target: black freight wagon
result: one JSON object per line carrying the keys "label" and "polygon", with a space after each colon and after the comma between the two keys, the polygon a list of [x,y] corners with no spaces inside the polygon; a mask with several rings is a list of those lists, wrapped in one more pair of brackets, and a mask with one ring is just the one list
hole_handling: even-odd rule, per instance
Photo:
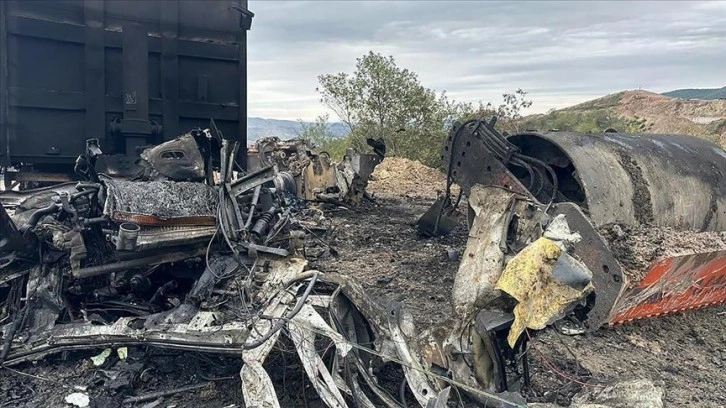
{"label": "black freight wagon", "polygon": [[[115,154],[109,165],[121,171],[132,163],[139,147],[171,139],[195,127],[208,127],[211,117],[227,139],[239,139],[242,147],[246,146],[246,31],[250,28],[253,15],[248,11],[247,0],[49,0],[0,0],[0,163],[7,185],[9,181],[61,181],[67,177],[77,156],[85,151],[86,139],[98,139],[104,154]],[[244,155],[240,155],[240,165],[246,166]]]}

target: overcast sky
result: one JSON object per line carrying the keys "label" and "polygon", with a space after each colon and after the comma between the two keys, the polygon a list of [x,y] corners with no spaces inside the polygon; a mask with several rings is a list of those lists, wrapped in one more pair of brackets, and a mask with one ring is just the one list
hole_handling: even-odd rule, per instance
{"label": "overcast sky", "polygon": [[704,1],[625,2],[566,1],[562,2],[528,1],[493,2],[489,1],[283,1],[249,0],[249,9],[256,14],[248,38],[249,115],[268,118],[309,120],[327,111],[316,92],[317,76],[324,73],[353,72],[355,60],[370,50],[395,57],[398,65],[417,72],[423,85],[438,91],[445,90],[454,100],[500,102],[502,93],[520,88],[527,91],[534,103],[529,112],[541,112],[574,104],[620,90],[640,88],[660,92],[681,88],[726,87],[726,2]]}

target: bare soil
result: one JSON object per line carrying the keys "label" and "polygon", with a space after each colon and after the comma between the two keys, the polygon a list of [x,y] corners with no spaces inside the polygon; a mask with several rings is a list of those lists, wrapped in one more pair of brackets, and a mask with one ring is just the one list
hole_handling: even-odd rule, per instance
{"label": "bare soil", "polygon": [[[709,129],[712,129],[711,122],[726,120],[726,100],[685,100],[666,96],[643,90],[630,90],[608,95],[564,109],[568,111],[584,112],[602,109],[606,109],[626,119],[635,119],[644,120],[648,126],[648,132],[667,134],[685,134],[699,136],[709,134]],[[726,140],[726,129],[721,129],[719,141],[723,147]]]}
{"label": "bare soil", "polygon": [[[446,175],[435,169],[427,166],[417,161],[398,157],[387,157],[377,166],[370,178],[367,191],[374,195],[378,194],[384,197],[395,197],[401,199],[421,198],[425,200],[434,199],[445,190]],[[451,194],[458,194],[458,187],[454,186]]]}
{"label": "bare soil", "polygon": [[566,404],[574,394],[582,389],[606,385],[611,382],[629,379],[649,379],[661,385],[665,391],[664,403],[666,407],[726,407],[726,310],[726,306],[722,306],[634,322],[620,326],[606,327],[590,334],[575,336],[563,336],[553,329],[547,330],[535,339],[530,355],[533,366],[533,390],[530,400],[540,402],[557,402]]}
{"label": "bare soil", "polygon": [[[715,120],[726,118],[726,100],[684,100],[665,96],[646,91],[627,91],[622,92],[615,111],[628,119],[638,117],[645,120],[654,126],[648,131],[655,133],[703,135],[706,127],[699,119],[704,118]],[[726,134],[722,133],[722,139]]]}
{"label": "bare soil", "polygon": [[623,267],[623,271],[633,285],[642,279],[648,271],[651,264],[659,258],[712,251],[726,250],[726,232],[677,231],[671,228],[650,226],[629,227],[615,224],[600,227],[600,233],[608,242],[610,249]]}
{"label": "bare soil", "polygon": [[[338,256],[319,260],[312,264],[322,270],[338,271],[358,279],[370,294],[384,303],[389,299],[405,302],[406,309],[411,312],[418,327],[423,329],[443,320],[451,313],[450,297],[454,278],[459,262],[459,255],[465,245],[467,234],[464,222],[447,236],[425,239],[420,237],[415,228],[415,221],[426,211],[433,201],[379,197],[377,205],[358,208],[359,212],[340,210],[327,213],[334,225],[329,243],[337,250]],[[453,251],[455,258],[449,258],[449,251]]]}

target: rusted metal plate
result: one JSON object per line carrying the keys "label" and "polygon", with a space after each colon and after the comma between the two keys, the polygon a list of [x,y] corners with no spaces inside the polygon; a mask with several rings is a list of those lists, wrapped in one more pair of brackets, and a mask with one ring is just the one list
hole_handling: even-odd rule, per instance
{"label": "rusted metal plate", "polygon": [[507,168],[502,162],[497,159],[488,151],[484,142],[478,134],[478,126],[484,126],[484,124],[471,123],[453,128],[450,132],[440,158],[446,167],[450,167],[451,176],[466,194],[476,183],[485,186],[498,186],[528,197],[532,195],[522,184]]}
{"label": "rusted metal plate", "polygon": [[644,279],[635,287],[625,292],[621,298],[616,304],[609,320],[609,324],[616,324],[638,319],[656,316],[705,307],[726,302],[726,250],[709,252],[665,258],[658,261],[653,265]]}
{"label": "rusted metal plate", "polygon": [[573,203],[557,203],[550,212],[551,215],[564,214],[571,229],[578,232],[583,239],[573,245],[573,255],[585,264],[593,274],[592,282],[595,288],[596,296],[589,298],[588,303],[591,308],[587,315],[586,325],[589,330],[596,330],[608,321],[608,317],[623,288],[624,280],[620,265],[609,250],[605,241],[579,207]]}

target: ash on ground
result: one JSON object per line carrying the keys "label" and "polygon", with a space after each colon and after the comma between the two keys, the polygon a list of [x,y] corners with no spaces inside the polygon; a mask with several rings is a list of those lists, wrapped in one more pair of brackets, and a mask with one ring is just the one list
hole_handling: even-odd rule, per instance
{"label": "ash on ground", "polygon": [[639,282],[646,274],[653,262],[661,258],[702,252],[726,250],[726,232],[677,231],[671,228],[646,225],[634,227],[615,224],[600,227],[599,232],[607,241],[611,251],[623,268],[623,272],[632,284]]}

